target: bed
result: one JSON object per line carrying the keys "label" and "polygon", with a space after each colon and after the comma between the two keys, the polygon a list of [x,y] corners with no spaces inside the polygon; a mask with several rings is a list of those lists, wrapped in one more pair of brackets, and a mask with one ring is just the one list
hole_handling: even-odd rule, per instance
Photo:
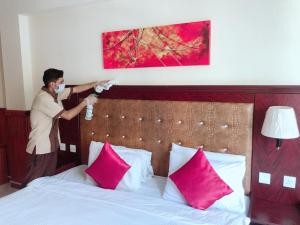
{"label": "bed", "polygon": [[246,213],[234,213],[230,211],[217,209],[197,210],[186,205],[164,200],[161,196],[165,185],[169,162],[169,154],[171,143],[197,148],[202,147],[210,151],[242,155],[246,155],[246,173],[244,181],[245,200],[250,192],[253,104],[243,103],[197,102],[142,100],[103,99],[94,106],[94,117],[92,121],[83,120],[85,115],[81,115],[80,125],[81,139],[81,158],[83,164],[87,164],[89,143],[94,140],[102,141],[107,140],[112,143],[125,146],[152,150],[152,164],[155,175],[147,180],[138,191],[128,192],[98,188],[86,182],[84,171],[86,165],[79,166],[52,177],[39,178],[30,183],[28,187],[0,200],[0,225],[52,225],[56,224],[65,225],[69,224],[106,225],[150,224],[161,225],[193,224],[214,225],[245,225],[251,223]]}
{"label": "bed", "polygon": [[240,225],[249,224],[249,219],[245,215],[241,215],[216,209],[204,211],[197,210],[185,205],[175,203],[163,200],[161,196],[164,187],[165,177],[156,176],[145,182],[138,192],[133,193],[103,189],[98,188],[85,183],[83,171],[86,166],[84,165],[69,170],[53,177],[40,178],[34,181],[26,188],[1,199],[0,203],[1,209],[1,217],[0,224],[11,225],[52,225],[56,224],[65,225],[81,225],[85,224],[89,225],[96,224],[112,225],[116,224],[121,225],[135,224],[156,225],[177,225],[181,224],[192,225],[197,224],[210,225],[217,224]]}

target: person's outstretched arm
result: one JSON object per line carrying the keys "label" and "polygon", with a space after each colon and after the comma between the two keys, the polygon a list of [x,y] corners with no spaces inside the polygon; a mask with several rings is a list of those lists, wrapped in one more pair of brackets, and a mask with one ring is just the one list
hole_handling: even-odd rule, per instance
{"label": "person's outstretched arm", "polygon": [[94,105],[97,101],[97,98],[94,96],[91,95],[86,98],[80,103],[76,106],[72,108],[69,110],[64,111],[60,116],[62,118],[68,120],[70,120],[79,114],[84,107],[88,104]]}
{"label": "person's outstretched arm", "polygon": [[104,81],[97,82],[93,82],[85,84],[80,85],[73,87],[73,93],[79,93],[83,92],[92,88],[95,88],[96,85],[100,84],[100,85],[105,83],[109,81],[110,80],[102,80]]}

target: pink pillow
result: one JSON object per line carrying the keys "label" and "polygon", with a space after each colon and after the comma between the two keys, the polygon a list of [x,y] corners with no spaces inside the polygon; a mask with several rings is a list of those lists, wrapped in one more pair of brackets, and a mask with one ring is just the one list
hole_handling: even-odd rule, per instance
{"label": "pink pillow", "polygon": [[99,155],[92,165],[84,171],[91,176],[100,187],[108,189],[115,189],[118,184],[127,171],[129,170],[131,166],[126,163],[123,159],[121,159],[119,155],[113,150],[108,142],[105,142],[105,143]]}
{"label": "pink pillow", "polygon": [[233,191],[218,175],[210,164],[201,148],[197,152],[188,162],[175,172],[168,177],[175,183],[175,184],[188,203],[193,207],[201,210],[206,209],[212,205],[215,201],[233,192]]}

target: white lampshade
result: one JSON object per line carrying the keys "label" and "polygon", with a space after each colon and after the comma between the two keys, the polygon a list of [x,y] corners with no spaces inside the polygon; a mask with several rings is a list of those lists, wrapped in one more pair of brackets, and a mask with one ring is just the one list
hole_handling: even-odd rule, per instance
{"label": "white lampshade", "polygon": [[261,132],[263,135],[268,137],[280,139],[290,139],[299,137],[299,132],[295,113],[293,108],[292,107],[284,106],[272,106],[270,107],[269,107],[266,113],[265,118]]}

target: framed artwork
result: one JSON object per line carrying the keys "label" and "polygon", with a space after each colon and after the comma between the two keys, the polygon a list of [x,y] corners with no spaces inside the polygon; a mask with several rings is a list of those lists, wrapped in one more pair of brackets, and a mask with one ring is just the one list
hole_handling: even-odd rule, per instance
{"label": "framed artwork", "polygon": [[198,22],[185,23],[163,26],[135,29],[108,32],[102,33],[103,55],[103,63],[105,69],[122,68],[159,67],[180,66],[203,65],[209,65],[210,61],[210,21],[202,21]]}

